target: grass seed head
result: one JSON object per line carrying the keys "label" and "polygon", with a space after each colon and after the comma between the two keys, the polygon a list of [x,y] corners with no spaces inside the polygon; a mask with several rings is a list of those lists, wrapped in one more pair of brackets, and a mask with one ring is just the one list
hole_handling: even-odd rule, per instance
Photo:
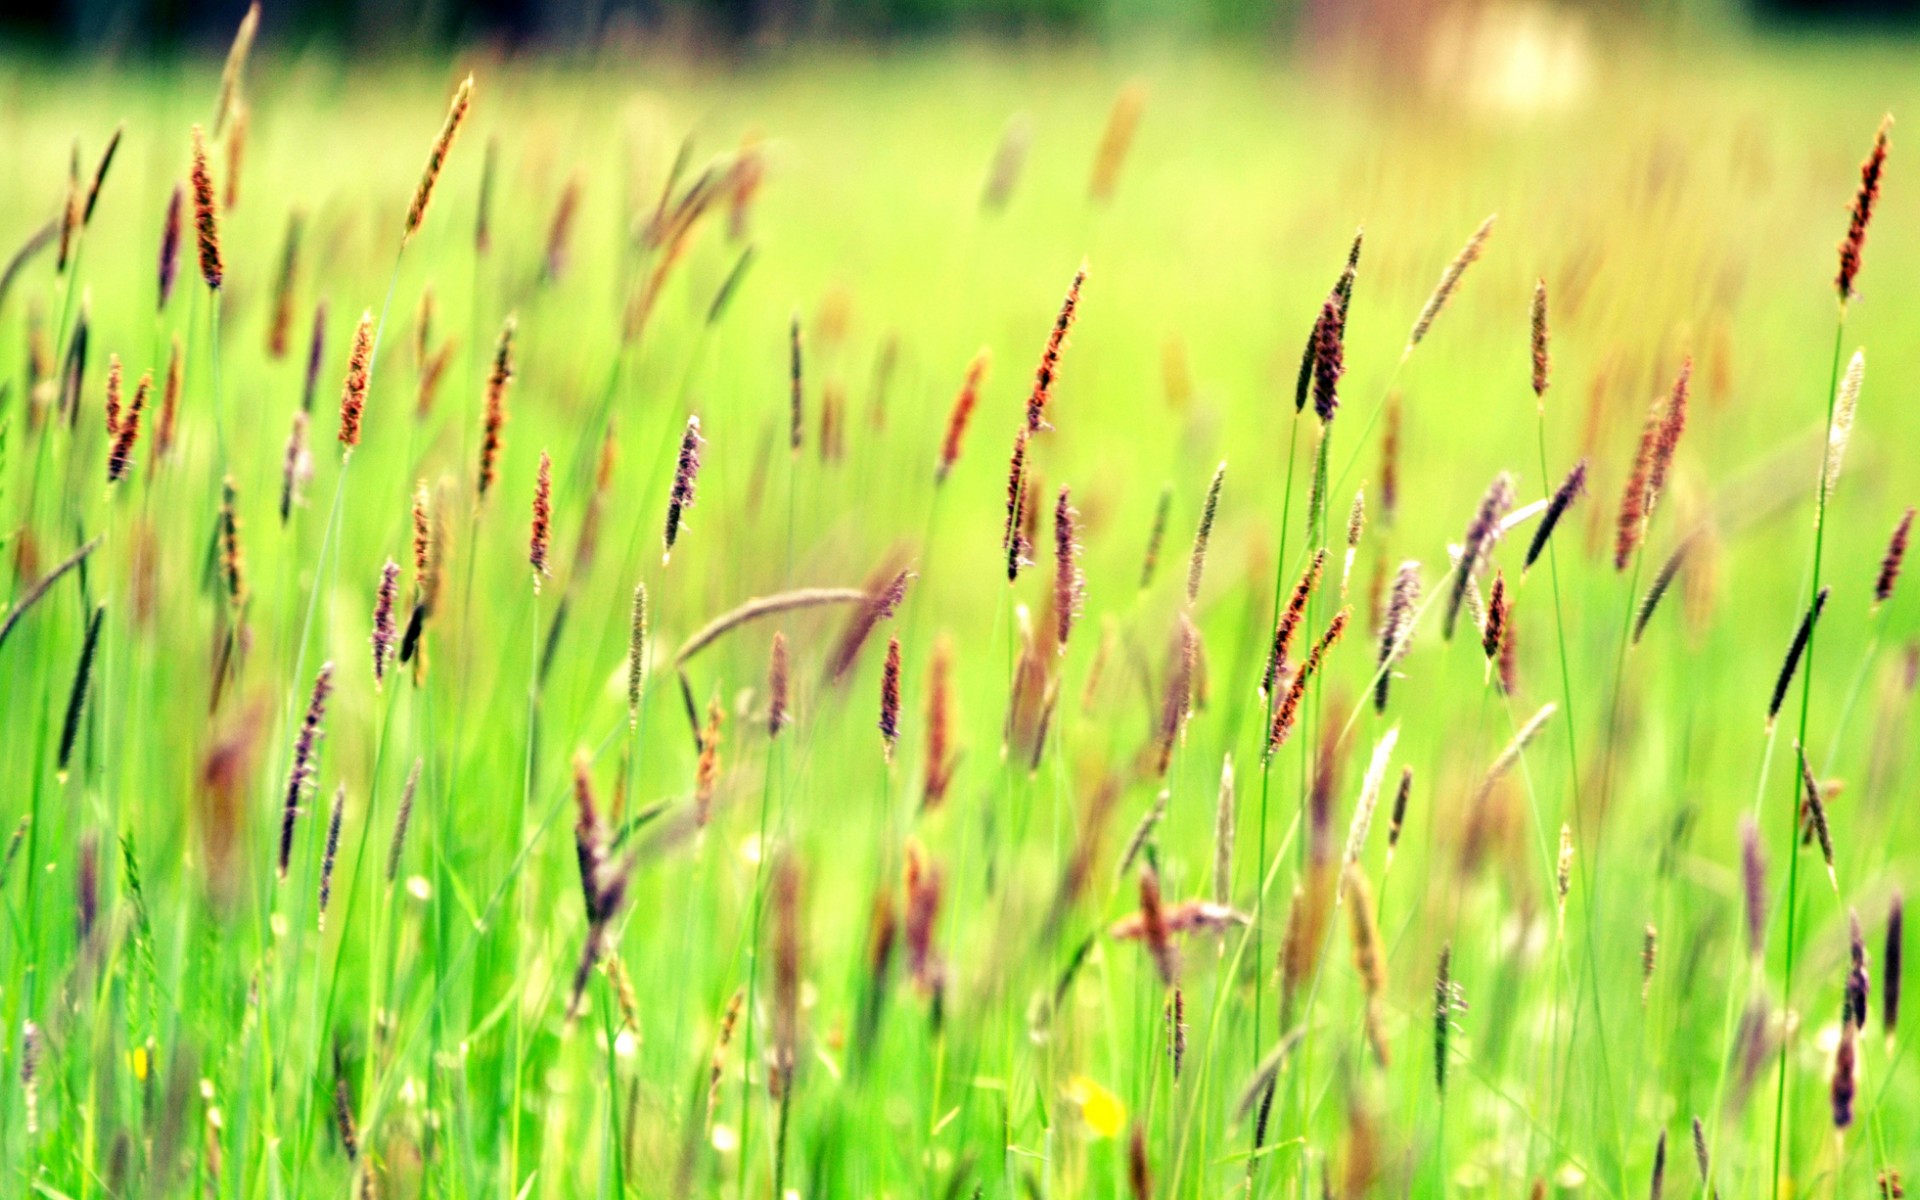
{"label": "grass seed head", "polygon": [[1860,268],[1864,242],[1878,197],[1889,146],[1889,133],[1893,118],[1888,114],[1882,118],[1873,143],[1860,171],[1860,183],[1849,211],[1848,231],[1839,248],[1839,266],[1836,278],[1836,286],[1840,303],[1845,306],[1855,295],[1854,284]]}
{"label": "grass seed head", "polygon": [[[217,202],[201,126],[192,127],[192,156],[191,175],[199,268],[207,288],[217,291],[222,285],[224,275],[219,234]],[[168,272],[163,264],[162,274],[165,281]],[[168,290],[163,281],[163,292]]]}
{"label": "grass seed head", "polygon": [[[421,225],[454,140],[467,116],[471,103],[474,81],[470,73],[456,89],[445,121],[430,148],[427,160],[407,213],[402,243],[412,238]],[[485,221],[483,204],[481,221]]]}

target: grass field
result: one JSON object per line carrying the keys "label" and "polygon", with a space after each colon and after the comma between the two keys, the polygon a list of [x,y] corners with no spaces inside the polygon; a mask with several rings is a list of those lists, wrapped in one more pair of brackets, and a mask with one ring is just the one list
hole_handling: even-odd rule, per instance
{"label": "grass field", "polygon": [[[1493,112],[1357,57],[1283,69],[1225,50],[966,47],[794,53],[736,69],[651,61],[370,63],[259,53],[223,106],[220,66],[7,65],[0,249],[30,245],[0,293],[0,519],[7,545],[0,657],[0,1170],[8,1195],[255,1197],[1662,1195],[1770,1196],[1895,1196],[1920,1123],[1920,1070],[1896,1030],[1899,889],[1915,884],[1913,714],[1920,599],[1875,585],[1915,486],[1920,190],[1908,188],[1899,128],[1853,296],[1836,331],[1835,253],[1878,120],[1920,93],[1903,47],[1804,42],[1663,46],[1610,36],[1568,106]],[[1088,270],[1019,479],[1008,464],[1065,291]],[[473,97],[416,234],[401,240],[448,97],[471,70]],[[210,288],[197,258],[192,127],[205,125],[223,276]],[[1318,548],[1328,552],[1272,689],[1261,688],[1277,619]],[[1526,571],[1544,500],[1584,458],[1587,481]],[[669,559],[663,543],[690,416],[703,439]],[[1530,324],[1537,280],[1547,296],[1551,386],[1535,401]],[[1816,587],[1831,591],[1769,722],[1768,704]],[[935,472],[973,362],[984,374],[950,473]],[[1662,427],[1654,487],[1629,484],[1643,430]],[[185,196],[172,295],[162,235],[176,185]],[[1623,499],[1658,496],[1615,567]],[[1009,585],[1007,530],[1026,524],[1032,560]],[[1804,836],[1800,742],[1822,798]],[[125,130],[92,205],[94,165],[118,122]],[[1405,561],[1420,590],[1395,617],[1390,594]],[[1834,398],[1859,347],[1857,410]],[[1295,405],[1309,333],[1320,377]],[[1493,212],[1477,261],[1454,258]]]}

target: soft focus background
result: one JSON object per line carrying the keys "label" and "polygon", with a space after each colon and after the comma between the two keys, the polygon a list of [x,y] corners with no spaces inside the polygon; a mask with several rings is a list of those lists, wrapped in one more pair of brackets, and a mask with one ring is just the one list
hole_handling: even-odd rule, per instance
{"label": "soft focus background", "polygon": [[[595,4],[269,4],[245,79],[245,142],[214,142],[226,264],[216,344],[189,231],[178,294],[156,314],[154,270],[168,201],[210,116],[237,7],[56,3],[0,20],[0,252],[54,217],[117,124],[126,131],[72,273],[32,257],[0,304],[7,601],[93,533],[104,545],[0,650],[0,836],[32,828],[0,875],[0,1191],[58,1196],[559,1196],[772,1195],[779,1119],[765,1088],[768,966],[705,1107],[722,1012],[755,971],[770,846],[787,846],[805,877],[804,1045],[781,1184],[810,1196],[1121,1196],[1137,1128],[1160,1196],[1242,1195],[1254,1136],[1239,1095],[1278,1036],[1274,981],[1313,779],[1329,780],[1334,843],[1347,828],[1369,751],[1391,727],[1418,783],[1390,875],[1379,817],[1366,850],[1387,951],[1384,1066],[1360,1036],[1365,991],[1337,911],[1258,1163],[1258,1195],[1645,1195],[1662,1142],[1669,1195],[1699,1195],[1690,1122],[1703,1117],[1721,1196],[1779,1195],[1871,1196],[1885,1169],[1919,1170],[1920,1067],[1881,1023],[1890,899],[1917,886],[1912,705],[1920,600],[1870,601],[1891,529],[1919,493],[1919,182],[1900,125],[1842,349],[1865,348],[1866,382],[1826,530],[1808,751],[1833,797],[1834,875],[1792,837],[1797,699],[1769,738],[1764,702],[1806,600],[1834,340],[1834,249],[1880,116],[1920,118],[1913,3],[1294,4],[1046,0]],[[596,971],[583,1023],[563,1012],[586,929],[570,826],[575,751],[615,813],[684,812],[700,772],[671,650],[743,598],[805,584],[858,584],[884,560],[913,566],[910,598],[840,685],[821,677],[839,612],[748,624],[692,662],[685,703],[726,714],[715,821],[701,836],[646,844],[614,950],[636,995]],[[1261,669],[1279,577],[1299,574],[1316,422],[1292,407],[1302,340],[1364,225],[1331,458],[1331,563],[1310,635],[1339,603],[1344,515],[1363,484],[1370,513],[1345,593],[1356,621],[1263,789]],[[1434,590],[1488,480],[1510,469],[1527,504],[1585,456],[1590,487],[1555,535],[1557,566],[1519,578],[1526,523],[1496,556],[1517,597],[1515,694],[1494,690],[1473,636],[1442,642],[1430,612],[1382,718],[1362,703],[1374,672],[1380,582],[1411,557]],[[1090,271],[1033,471],[1079,508],[1088,600],[1067,651],[1047,664],[1062,699],[1035,772],[1003,754],[1008,679],[1023,622],[1046,622],[1054,542],[1010,590],[999,543],[1010,440],[1063,291],[1084,258]],[[1185,1075],[1171,1079],[1162,988],[1139,948],[1103,932],[1139,903],[1120,851],[1160,802],[1166,819],[1141,836],[1170,902],[1212,895],[1220,777],[1230,756],[1239,780],[1228,899],[1259,931],[1184,939]],[[381,563],[407,560],[417,480],[441,491],[455,597],[432,627],[429,671],[372,688],[366,639]],[[188,363],[177,456],[100,493],[105,356],[161,372],[177,335]],[[912,839],[945,874],[937,937],[952,980],[940,1004],[871,964],[870,918]],[[1641,562],[1613,570],[1612,526],[1644,416],[1692,356],[1692,415]],[[1205,658],[1193,714],[1166,778],[1135,769],[1161,715],[1190,539],[1217,464],[1227,471],[1194,620]],[[644,338],[623,340],[624,311],[657,259],[641,234],[664,195],[747,160],[761,172],[737,214],[719,204],[677,259]],[[295,720],[322,658],[341,671],[291,883],[270,863]],[[252,596],[243,662],[222,676],[223,602],[207,567],[222,455],[239,494]],[[1858,1121],[1836,1133],[1831,1088],[1852,910],[1871,949],[1875,1019],[1860,1036]],[[526,517],[542,450],[554,461],[556,558],[570,565],[590,502],[602,512],[597,558],[531,594]],[[91,354],[75,436],[37,431],[26,414],[56,342],[84,312]],[[517,316],[513,404],[496,496],[472,500],[484,381],[507,314]],[[944,809],[919,813],[931,658],[951,644],[958,776]],[[349,339],[363,310],[382,323],[382,347],[349,487],[333,439]],[[423,229],[395,263],[394,242],[449,93],[471,71],[476,97]],[[309,479],[285,524],[277,511],[314,307],[327,306]],[[690,412],[708,438],[699,502],[669,566],[659,547],[673,451]],[[993,363],[957,469],[938,490],[931,472],[960,378],[982,346]],[[73,770],[50,763],[93,604],[108,605]],[[1748,961],[1738,829],[1754,813],[1766,843],[1768,949]],[[624,694],[632,587],[651,590],[654,675],[631,743]],[[1414,355],[1406,331],[1467,235],[1497,212],[1485,250]],[[903,638],[906,728],[891,767],[873,729],[885,635]],[[1444,943],[1469,1006],[1453,1015],[1449,1091],[1434,1086],[1434,972]],[[327,802],[348,787],[343,858],[324,935],[311,914]],[[769,637],[792,639],[798,724],[771,742],[765,730]],[[287,227],[302,220],[292,352],[266,353]],[[1538,279],[1551,295],[1553,383],[1538,417],[1529,382],[1529,305]],[[1041,932],[1064,865],[1090,839],[1096,873],[1056,938]],[[1661,564],[1690,533],[1693,550],[1636,647],[1622,629]],[[427,764],[399,881],[379,870],[414,761]],[[805,446],[787,454],[790,320],[805,339]],[[1480,783],[1519,725],[1549,702],[1560,708],[1499,787]],[[1386,406],[1399,411],[1397,510],[1381,507]],[[1569,909],[1555,901],[1561,826],[1580,830]],[[1162,490],[1172,512],[1156,578],[1139,582]],[[218,753],[240,754],[239,808],[208,780]],[[864,1051],[858,1024],[876,992],[889,1008]],[[1117,153],[1098,149],[1118,110],[1136,119]],[[491,157],[490,249],[473,236]],[[423,409],[421,375],[439,346],[449,363]]]}

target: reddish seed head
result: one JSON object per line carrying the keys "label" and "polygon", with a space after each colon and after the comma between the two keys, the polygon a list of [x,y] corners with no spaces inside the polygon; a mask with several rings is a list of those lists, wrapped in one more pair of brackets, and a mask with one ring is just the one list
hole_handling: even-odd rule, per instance
{"label": "reddish seed head", "polygon": [[551,464],[549,454],[543,449],[540,459],[532,508],[529,561],[535,576],[535,589],[538,591],[541,577],[550,577],[549,561],[549,547],[551,532]]}
{"label": "reddish seed head", "polygon": [[361,424],[369,388],[373,338],[373,317],[370,310],[365,310],[357,327],[350,352],[349,362],[342,396],[338,438],[347,453],[360,444]]}
{"label": "reddish seed head", "polygon": [[204,281],[209,288],[217,290],[221,287],[224,273],[219,238],[217,208],[214,186],[208,165],[202,128],[196,124],[192,129],[192,155],[191,178],[193,189],[199,267]]}
{"label": "reddish seed head", "polygon": [[776,737],[789,722],[790,684],[790,667],[788,645],[784,632],[775,632],[770,651],[768,729],[769,737]]}
{"label": "reddish seed head", "polygon": [[960,454],[963,440],[991,359],[989,350],[983,346],[969,365],[961,388],[950,413],[935,474],[936,483],[943,482],[950,473]]}
{"label": "reddish seed head", "polygon": [[421,224],[452,144],[469,110],[473,87],[473,77],[469,74],[456,89],[446,120],[430,148],[428,159],[408,211],[403,236],[403,243],[412,237]]}
{"label": "reddish seed head", "polygon": [[883,737],[885,756],[890,762],[899,732],[901,646],[898,636],[892,636],[889,640],[883,671],[878,727]]}
{"label": "reddish seed head", "polygon": [[143,374],[137,385],[131,405],[120,417],[108,461],[108,482],[113,483],[124,477],[130,465],[133,452],[140,430],[142,415],[152,388],[152,375],[150,371]]}
{"label": "reddish seed head", "polygon": [[1877,577],[1874,592],[1874,602],[1877,607],[1891,598],[1901,570],[1915,516],[1915,508],[1909,507],[1904,513],[1892,534]]}
{"label": "reddish seed head", "polygon": [[1057,380],[1060,356],[1067,336],[1075,317],[1081,289],[1087,275],[1087,266],[1084,260],[1074,277],[1052,329],[1037,370],[1027,407],[1027,429],[1030,434],[1052,428],[1045,419],[1045,410]]}
{"label": "reddish seed head", "polygon": [[1262,683],[1262,692],[1272,695],[1280,673],[1285,667],[1292,640],[1305,613],[1309,599],[1323,572],[1327,553],[1322,549],[1317,551],[1294,588],[1277,624]]}
{"label": "reddish seed head", "polygon": [[934,928],[941,902],[942,878],[938,867],[927,859],[918,843],[909,843],[905,877],[906,907],[906,933],[910,970],[916,985],[923,994],[932,995],[940,990],[944,973],[934,941]]}
{"label": "reddish seed head", "polygon": [[1502,645],[1510,603],[1503,573],[1497,573],[1488,598],[1483,629],[1482,646],[1485,656],[1490,660],[1494,659]]}
{"label": "reddish seed head", "polygon": [[1853,285],[1861,265],[1861,257],[1865,238],[1877,199],[1888,150],[1888,138],[1892,119],[1890,114],[1883,118],[1868,155],[1861,168],[1859,186],[1849,212],[1848,232],[1839,247],[1839,267],[1836,279],[1836,286],[1841,304],[1847,303],[1854,295]]}
{"label": "reddish seed head", "polygon": [[1010,460],[1002,547],[1006,553],[1009,583],[1016,580],[1020,567],[1027,563],[1030,549],[1026,544],[1022,519],[1026,486],[1025,473],[1027,445],[1030,434],[1028,427],[1023,426],[1018,430]]}
{"label": "reddish seed head", "polygon": [[1139,887],[1142,935],[1163,984],[1168,987],[1174,986],[1178,971],[1177,953],[1173,945],[1162,905],[1161,889],[1156,874],[1150,869],[1142,870]]}
{"label": "reddish seed head", "polygon": [[123,374],[121,362],[117,354],[110,355],[105,398],[105,427],[107,433],[110,437],[117,433],[120,417],[122,398]]}
{"label": "reddish seed head", "polygon": [[930,809],[939,806],[950,782],[953,768],[951,742],[952,702],[950,692],[952,648],[950,640],[943,635],[935,644],[929,675],[927,718],[927,757],[922,805]]}

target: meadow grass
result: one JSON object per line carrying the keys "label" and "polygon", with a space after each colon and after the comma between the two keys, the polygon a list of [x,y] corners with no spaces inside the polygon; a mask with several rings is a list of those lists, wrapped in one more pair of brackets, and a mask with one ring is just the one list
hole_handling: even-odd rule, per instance
{"label": "meadow grass", "polygon": [[[999,46],[788,52],[745,64],[467,55],[431,66],[259,53],[224,88],[213,65],[7,64],[0,241],[30,247],[0,298],[0,525],[7,553],[0,655],[0,1167],[9,1192],[54,1196],[1257,1195],[1870,1195],[1911,1166],[1920,1077],[1884,1014],[1898,979],[1888,913],[1914,877],[1912,715],[1920,605],[1900,583],[1875,598],[1890,535],[1913,500],[1916,215],[1897,133],[1854,291],[1835,313],[1834,250],[1875,123],[1920,90],[1893,49],[1729,42],[1687,58],[1622,39],[1571,108],[1497,114],[1381,78],[1366,57],[1280,69],[1222,49]],[[194,125],[204,125],[224,273],[202,277],[188,174]],[[467,73],[474,92],[422,212],[422,165]],[[1290,593],[1326,551],[1270,689],[1260,686]],[[1546,500],[1583,458],[1587,483],[1523,571]],[[1651,478],[1617,569],[1619,514],[1645,428]],[[1087,271],[1042,405],[1034,375],[1080,265]],[[1816,590],[1829,592],[1770,721],[1768,695]],[[1851,914],[1861,923],[1870,1013],[1848,1018]],[[157,279],[175,186],[188,197],[170,298]],[[183,366],[172,446],[159,452],[175,340]],[[1545,292],[1551,373],[1535,379],[1536,282]],[[1803,834],[1803,746],[1825,832]],[[95,204],[83,200],[103,144],[125,123]],[[107,429],[107,356],[124,366],[115,425]],[[1855,346],[1866,365],[1855,408],[1841,381]]]}

